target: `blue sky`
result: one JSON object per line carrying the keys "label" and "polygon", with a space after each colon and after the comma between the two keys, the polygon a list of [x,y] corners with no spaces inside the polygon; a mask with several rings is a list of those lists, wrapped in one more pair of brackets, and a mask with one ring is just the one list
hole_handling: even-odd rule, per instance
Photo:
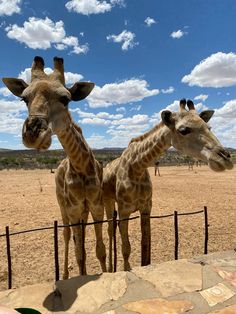
{"label": "blue sky", "polygon": [[[20,77],[27,81],[30,77],[30,69],[34,56],[39,55],[45,59],[46,72],[51,70],[54,56],[64,57],[66,80],[68,87],[78,80],[91,81],[97,85],[86,100],[76,103],[71,103],[70,107],[74,120],[82,127],[84,135],[91,147],[95,148],[112,147],[125,147],[131,138],[145,132],[160,121],[160,112],[166,108],[174,111],[178,110],[178,100],[184,97],[194,100],[196,107],[199,111],[208,108],[216,110],[211,122],[212,129],[224,146],[236,148],[236,43],[235,39],[236,23],[236,0],[162,0],[84,0],[46,1],[0,0],[0,36],[1,44],[0,77]],[[1,82],[0,89],[0,148],[24,149],[21,139],[21,128],[27,113],[25,105],[9,93]],[[58,141],[55,137],[51,148],[61,148]]]}

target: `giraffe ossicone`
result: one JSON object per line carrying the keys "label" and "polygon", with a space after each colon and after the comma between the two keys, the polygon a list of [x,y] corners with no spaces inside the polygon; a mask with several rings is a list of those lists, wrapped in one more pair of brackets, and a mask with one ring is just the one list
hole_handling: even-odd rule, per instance
{"label": "giraffe ossicone", "polygon": [[[79,126],[75,124],[68,110],[68,105],[70,101],[78,101],[83,99],[88,96],[94,87],[94,83],[88,82],[78,82],[68,89],[65,85],[64,69],[63,58],[54,57],[54,71],[48,75],[44,72],[44,60],[37,55],[34,59],[31,70],[31,82],[28,84],[21,79],[17,78],[3,78],[3,82],[13,94],[21,98],[26,103],[28,110],[28,116],[25,121],[22,130],[22,137],[24,145],[30,148],[41,150],[50,148],[52,134],[56,134],[66,153],[67,157],[62,161],[57,170],[55,179],[56,181],[56,193],[62,216],[63,224],[69,226],[64,229],[65,252],[64,263],[64,279],[68,278],[68,258],[70,234],[71,234],[69,224],[77,224],[82,221],[87,222],[89,211],[95,221],[99,221],[103,220],[104,210],[102,199],[102,172],[103,170],[83,136],[82,131]],[[82,231],[80,226],[72,226],[73,234],[75,245],[75,252],[80,274],[86,274],[86,267],[84,262],[86,253],[82,251]],[[96,253],[101,265],[102,271],[106,272],[106,253],[102,235],[102,224],[95,224],[96,242]]]}

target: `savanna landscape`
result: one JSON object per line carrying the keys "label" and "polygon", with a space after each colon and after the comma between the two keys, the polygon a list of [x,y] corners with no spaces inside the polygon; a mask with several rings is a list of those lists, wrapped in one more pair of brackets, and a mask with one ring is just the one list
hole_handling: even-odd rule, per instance
{"label": "savanna landscape", "polygon": [[[172,213],[175,209],[180,213],[202,210],[204,206],[208,206],[209,226],[209,239],[208,252],[236,249],[236,196],[235,192],[236,186],[236,169],[219,173],[212,172],[206,165],[195,167],[190,171],[187,164],[179,166],[160,166],[160,176],[155,176],[153,167],[149,168],[153,184],[153,204],[152,215],[164,215]],[[55,193],[55,184],[54,180],[55,174],[48,169],[5,169],[0,172],[0,189],[1,193],[0,214],[0,234],[5,234],[5,226],[9,226],[10,232],[14,232],[41,227],[53,226],[54,220],[58,220],[61,225],[61,216]],[[54,259],[53,230],[48,230],[11,236],[11,245],[13,276],[13,288],[38,282],[50,281],[54,279]],[[203,254],[204,244],[204,214],[179,217],[179,258],[187,258]],[[152,247],[151,256],[152,264],[174,259],[174,238],[173,217],[164,219],[152,220]],[[86,230],[87,272],[91,274],[101,272],[100,267],[95,255],[95,239],[93,226],[88,226]],[[140,223],[138,219],[129,222],[129,231],[132,250],[130,260],[132,266],[140,265]],[[0,290],[7,289],[7,262],[5,237],[0,237]],[[70,276],[78,275],[78,269],[74,254],[73,240],[71,240],[69,260]],[[64,247],[61,227],[59,237],[60,272],[62,276]],[[118,270],[122,270],[123,265],[120,247],[120,237],[118,233]],[[103,232],[108,254],[108,245],[107,226],[104,225]]]}

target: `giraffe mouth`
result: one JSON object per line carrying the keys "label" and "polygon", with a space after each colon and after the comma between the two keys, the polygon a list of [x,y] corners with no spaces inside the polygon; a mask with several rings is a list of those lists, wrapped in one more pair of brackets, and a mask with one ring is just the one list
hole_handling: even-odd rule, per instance
{"label": "giraffe mouth", "polygon": [[231,157],[228,151],[221,147],[217,147],[213,149],[208,148],[207,151],[206,157],[210,168],[214,171],[219,172],[226,170],[230,170],[233,168],[233,164],[231,160]]}
{"label": "giraffe mouth", "polygon": [[52,130],[51,126],[49,126],[46,120],[37,118],[32,120],[30,120],[27,118],[23,126],[22,133],[23,144],[27,147],[30,148],[34,148],[40,150],[45,150],[49,148],[51,144]]}

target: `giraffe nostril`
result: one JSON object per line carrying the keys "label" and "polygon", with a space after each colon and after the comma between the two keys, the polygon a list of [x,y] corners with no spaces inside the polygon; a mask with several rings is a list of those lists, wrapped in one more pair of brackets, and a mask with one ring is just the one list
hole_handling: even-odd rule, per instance
{"label": "giraffe nostril", "polygon": [[230,159],[230,157],[231,157],[229,152],[227,150],[223,149],[219,149],[219,151],[217,152],[219,156],[223,157],[225,159]]}

